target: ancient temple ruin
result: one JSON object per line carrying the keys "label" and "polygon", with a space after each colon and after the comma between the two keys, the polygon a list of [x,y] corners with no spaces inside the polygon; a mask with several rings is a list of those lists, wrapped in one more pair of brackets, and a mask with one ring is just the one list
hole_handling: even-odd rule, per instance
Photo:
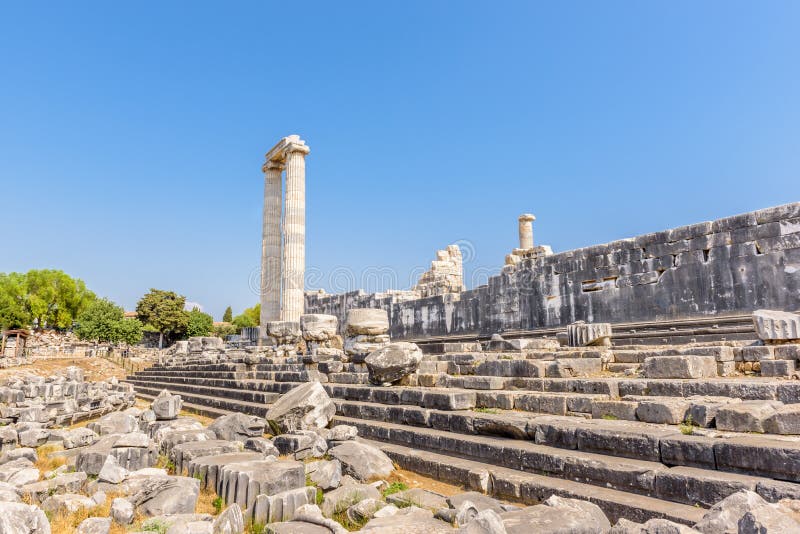
{"label": "ancient temple ruin", "polygon": [[[534,241],[532,213],[517,217],[518,242],[485,285],[465,288],[462,251],[456,243],[440,251],[412,288],[381,293],[303,294],[304,244],[304,158],[309,148],[296,136],[289,136],[269,152],[265,166],[262,320],[261,342],[228,347],[218,338],[192,338],[167,352],[159,363],[127,377],[138,397],[151,401],[154,414],[140,414],[180,472],[196,477],[229,507],[207,530],[230,531],[229,519],[265,524],[265,532],[339,534],[363,525],[365,531],[512,534],[526,532],[800,532],[800,314],[800,202],[559,253]],[[460,488],[450,497],[424,487],[386,491],[396,466]],[[206,429],[176,416],[180,407],[218,419]],[[286,206],[281,199],[281,173],[286,168]],[[140,455],[119,460],[140,468]]]}
{"label": "ancient temple ruin", "polygon": [[[266,161],[262,168],[264,175],[264,196],[261,273],[261,326],[273,321],[285,321],[298,322],[304,308],[305,246],[305,157],[311,150],[298,135],[290,135],[280,140],[265,156]],[[285,199],[283,195],[282,176],[285,169]]]}

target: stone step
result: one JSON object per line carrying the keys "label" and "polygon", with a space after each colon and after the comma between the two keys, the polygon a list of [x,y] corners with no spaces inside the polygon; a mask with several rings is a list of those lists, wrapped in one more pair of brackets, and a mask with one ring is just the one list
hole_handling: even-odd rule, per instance
{"label": "stone step", "polygon": [[[401,445],[361,439],[382,449],[402,468],[449,483],[469,489],[487,492],[495,497],[534,505],[553,495],[590,501],[600,506],[613,522],[623,517],[640,522],[653,518],[664,518],[684,524],[693,524],[701,518],[704,512],[701,508],[675,503],[622,491],[530,473],[457,457],[409,448]],[[206,405],[184,402],[183,409],[189,412],[215,418],[233,412],[219,408],[213,408]],[[151,402],[156,395],[137,392],[138,397]]]}
{"label": "stone step", "polygon": [[[264,417],[269,407],[269,404],[249,402],[235,399],[182,392],[178,392],[181,396],[185,400],[187,404],[198,405],[229,412],[240,412],[261,417]],[[136,386],[136,395],[142,394],[154,397],[158,395],[162,390],[162,388],[154,387]]]}
{"label": "stone step", "polygon": [[183,371],[245,371],[247,367],[246,364],[239,362],[227,362],[222,362],[195,364],[182,364],[179,366],[172,364],[157,364],[148,368],[148,370],[159,371],[169,371],[174,370],[178,367]]}
{"label": "stone step", "polygon": [[148,377],[157,377],[165,379],[178,378],[207,379],[229,380],[233,381],[246,379],[251,377],[251,373],[247,372],[217,371],[203,371],[183,372],[179,371],[163,372],[153,372],[145,370],[130,375],[131,378]]}
{"label": "stone step", "polygon": [[[444,388],[379,387],[375,386],[340,384],[323,384],[331,397],[376,402],[386,404],[414,404],[428,408],[447,410],[461,410],[476,407],[476,395],[474,391]],[[162,380],[157,374],[145,377],[137,376],[128,380],[137,387],[147,385],[154,387],[168,388],[170,384],[182,384],[196,387],[217,388],[234,390],[249,389],[267,392],[284,393],[293,387],[298,383],[256,380],[239,380],[235,381],[207,379],[193,379],[189,377],[172,377],[168,380]]]}
{"label": "stone step", "polygon": [[[533,441],[538,444],[553,447],[661,463],[666,466],[699,467],[703,469],[750,473],[754,467],[737,458],[730,451],[753,443],[753,437],[746,434],[725,434],[720,436],[686,435],[677,427],[637,422],[596,419],[591,420],[543,415],[533,416],[513,411],[500,411],[493,413],[478,411],[461,411],[447,412],[423,409],[417,406],[387,406],[370,403],[335,399],[339,416],[424,427],[443,432],[500,437]],[[765,436],[758,441],[759,454],[779,463],[763,473],[766,477],[795,480],[792,470],[800,467],[800,459],[790,461],[785,458],[800,451],[800,439],[789,440],[775,436],[771,438]]]}
{"label": "stone step", "polygon": [[444,482],[463,486],[467,482],[467,489],[486,492],[497,498],[533,505],[541,502],[553,495],[589,501],[599,506],[613,523],[623,518],[641,523],[654,518],[663,518],[682,524],[691,525],[699,521],[705,512],[702,508],[675,503],[607,488],[590,485],[492,465],[482,462],[411,448],[402,445],[364,439],[364,442],[379,447],[400,467]]}
{"label": "stone step", "polygon": [[154,381],[148,382],[138,382],[130,381],[135,388],[142,387],[146,387],[152,389],[168,390],[172,393],[179,393],[183,396],[194,393],[206,396],[262,404],[270,404],[276,401],[281,394],[273,392],[242,388],[235,389],[211,387],[192,384],[173,384]]}
{"label": "stone step", "polygon": [[[491,387],[480,385],[486,378],[474,378],[471,383],[463,382],[459,385],[470,387],[460,387],[454,380],[467,378],[453,376],[450,383],[444,382],[438,385],[478,390],[497,389],[499,384],[506,388],[550,392],[594,394],[607,394],[613,397],[629,395],[651,395],[665,397],[711,396],[738,398],[744,400],[779,400],[785,403],[800,403],[800,381],[791,381],[757,377],[698,379],[657,379],[617,377],[587,378],[527,378],[507,377],[493,380]],[[189,370],[172,368],[165,371],[151,369],[133,375],[139,377],[162,375],[168,377],[228,378],[234,380],[239,377],[226,377],[218,375],[207,375]],[[350,383],[345,378],[336,383]],[[364,379],[360,377],[353,380],[359,383]]]}
{"label": "stone step", "polygon": [[[220,408],[215,408],[207,405],[183,402],[182,409],[187,412],[211,418],[215,418],[232,413],[235,411],[227,410]],[[137,391],[136,396],[146,401],[152,402],[156,397],[157,395]]]}
{"label": "stone step", "polygon": [[[709,507],[725,497],[742,489],[772,488],[776,482],[767,478],[688,467],[668,467],[660,463],[622,458],[574,450],[566,450],[509,438],[465,435],[424,428],[336,416],[333,423],[355,426],[363,438],[489,463],[496,466],[608,488],[694,506]],[[798,490],[798,484],[790,484],[786,490],[787,496]]]}

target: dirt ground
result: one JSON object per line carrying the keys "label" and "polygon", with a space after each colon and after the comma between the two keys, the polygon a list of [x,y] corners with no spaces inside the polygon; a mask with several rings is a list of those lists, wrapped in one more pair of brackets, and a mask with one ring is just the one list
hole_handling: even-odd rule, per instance
{"label": "dirt ground", "polygon": [[44,359],[38,360],[33,363],[5,369],[0,369],[0,379],[13,374],[21,372],[28,372],[43,376],[48,376],[54,374],[59,371],[71,366],[76,366],[83,369],[86,381],[100,381],[108,379],[114,376],[120,379],[125,378],[126,374],[122,367],[103,358],[73,357],[75,358],[62,358]]}
{"label": "dirt ground", "polygon": [[420,488],[434,492],[442,495],[448,497],[459,493],[463,493],[468,490],[457,486],[438,481],[434,479],[409,471],[397,468],[387,479],[388,483],[400,482],[404,483],[408,488]]}

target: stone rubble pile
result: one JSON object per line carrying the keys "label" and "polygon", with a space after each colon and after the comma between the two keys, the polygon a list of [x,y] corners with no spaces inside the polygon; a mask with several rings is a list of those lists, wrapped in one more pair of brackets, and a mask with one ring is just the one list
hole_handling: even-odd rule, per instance
{"label": "stone rubble pile", "polygon": [[132,385],[122,384],[115,378],[100,382],[88,382],[84,380],[84,373],[82,369],[72,366],[60,374],[46,377],[26,372],[17,372],[0,380],[0,423],[9,425],[26,423],[32,429],[73,423],[133,405],[135,399]]}
{"label": "stone rubble pile", "polygon": [[[333,424],[332,401],[318,383],[312,382],[282,396],[266,419],[235,413],[219,417],[208,428],[192,417],[180,415],[181,398],[166,391],[155,397],[150,409],[129,408],[102,416],[87,427],[51,432],[44,442],[63,445],[63,451],[48,454],[64,457],[65,465],[45,474],[35,467],[40,452],[15,440],[5,440],[0,465],[0,534],[51,534],[50,519],[71,514],[89,514],[77,528],[77,533],[108,534],[114,523],[128,529],[193,534],[243,534],[249,523],[267,533],[343,534],[349,531],[404,534],[413,532],[475,534],[560,533],[572,532],[628,534],[655,532],[696,533],[800,532],[800,500],[786,499],[771,503],[749,490],[736,491],[710,508],[694,526],[660,519],[637,522],[621,518],[613,522],[595,502],[552,494],[530,507],[507,503],[473,490],[445,496],[432,490],[392,483],[396,468],[390,458],[377,447],[359,438],[355,427]],[[201,491],[218,495],[221,506],[216,514],[196,512]],[[110,498],[107,516],[98,513]],[[268,427],[276,431],[274,437],[263,433]],[[155,467],[162,457],[167,468]]]}

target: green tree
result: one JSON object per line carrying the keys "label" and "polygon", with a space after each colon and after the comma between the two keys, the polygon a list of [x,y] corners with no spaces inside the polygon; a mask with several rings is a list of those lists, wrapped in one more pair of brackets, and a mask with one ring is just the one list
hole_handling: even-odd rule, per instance
{"label": "green tree", "polygon": [[136,319],[125,319],[123,309],[106,299],[99,299],[87,307],[78,317],[78,324],[75,331],[80,339],[105,342],[124,342],[130,345],[138,343],[142,337],[142,323]]}
{"label": "green tree", "polygon": [[153,327],[159,334],[159,348],[163,348],[164,335],[183,335],[186,331],[188,324],[189,314],[184,310],[186,298],[171,291],[152,289],[137,303],[136,311],[139,318],[142,322]]}
{"label": "green tree", "polygon": [[127,319],[123,318],[123,320],[119,325],[119,340],[129,345],[134,345],[140,342],[143,336],[143,324],[137,319]]}
{"label": "green tree", "polygon": [[36,324],[37,328],[69,328],[81,312],[97,299],[93,292],[89,291],[82,280],[73,278],[60,270],[30,270],[25,275],[18,273],[0,274],[0,319],[5,327],[14,326],[21,327]]}
{"label": "green tree", "polygon": [[32,322],[32,318],[26,304],[27,299],[26,280],[25,275],[13,272],[8,274],[0,273],[0,329],[20,328],[30,326]]}
{"label": "green tree", "polygon": [[237,327],[231,324],[221,324],[213,327],[212,333],[216,336],[224,339],[225,337],[239,333]]}
{"label": "green tree", "polygon": [[247,327],[260,326],[260,311],[261,307],[258,303],[254,307],[245,309],[242,314],[235,317],[232,321],[235,326],[239,329]]}
{"label": "green tree", "polygon": [[228,322],[228,323],[232,322],[233,315],[232,314],[232,310],[231,306],[228,306],[225,311],[223,315],[222,320],[224,322]]}
{"label": "green tree", "polygon": [[186,333],[188,337],[201,336],[207,336],[213,331],[213,319],[211,315],[204,313],[198,308],[194,307],[188,314],[188,323]]}

